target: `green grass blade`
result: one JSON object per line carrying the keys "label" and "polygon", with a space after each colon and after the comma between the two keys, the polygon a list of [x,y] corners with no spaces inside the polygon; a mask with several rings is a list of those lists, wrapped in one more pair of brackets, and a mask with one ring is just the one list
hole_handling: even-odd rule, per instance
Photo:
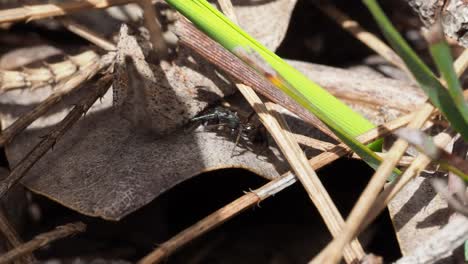
{"label": "green grass blade", "polygon": [[464,100],[463,91],[458,77],[455,71],[453,64],[453,60],[450,48],[448,44],[445,39],[443,32],[442,25],[437,21],[428,34],[428,39],[430,52],[437,67],[440,73],[446,82],[449,94],[453,101],[456,107],[462,115],[466,123],[468,123],[468,104]]}
{"label": "green grass blade", "polygon": [[447,89],[443,86],[430,70],[416,54],[393,26],[380,7],[376,0],[363,0],[381,29],[384,35],[390,44],[403,60],[423,90],[427,95],[434,106],[438,108],[447,119],[451,123],[455,130],[462,134],[464,139],[468,141],[468,123],[465,118],[464,115],[455,104]]}
{"label": "green grass blade", "polygon": [[[320,86],[310,80],[261,44],[228,19],[220,12],[205,0],[165,0],[171,5],[190,20],[208,35],[227,49],[233,52],[236,48],[241,47],[247,50],[251,49],[255,51],[294,88],[294,90],[282,89],[286,94],[294,99],[300,104],[314,114],[335,132],[339,138],[361,157],[365,161],[372,167],[375,168],[380,164],[381,160],[373,151],[356,140],[355,139],[358,135],[362,134],[375,127],[371,122],[355,112]],[[376,150],[380,148],[380,142],[368,145]]]}
{"label": "green grass blade", "polygon": [[258,53],[279,73],[296,89],[308,99],[313,105],[315,115],[320,118],[325,114],[337,122],[346,132],[355,137],[375,127],[372,123],[353,111],[347,106],[318,85],[310,80],[302,74],[266,48],[233,23],[212,6],[206,0],[166,0],[169,3],[211,37],[226,48],[231,51],[235,48],[241,46],[247,50],[252,49]]}

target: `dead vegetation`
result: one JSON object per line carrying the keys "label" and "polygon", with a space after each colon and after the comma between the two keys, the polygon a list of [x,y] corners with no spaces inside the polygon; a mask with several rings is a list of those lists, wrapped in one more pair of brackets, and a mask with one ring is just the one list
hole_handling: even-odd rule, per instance
{"label": "dead vegetation", "polygon": [[[401,259],[383,259],[400,263],[430,263],[461,260],[460,246],[468,240],[466,212],[466,186],[453,175],[447,186],[445,172],[423,153],[419,153],[404,140],[392,138],[392,133],[402,127],[425,130],[432,135],[437,146],[456,156],[459,165],[467,156],[466,144],[452,129],[416,85],[403,61],[380,37],[330,1],[299,1],[299,7],[316,8],[375,53],[356,67],[344,69],[292,60],[287,62],[379,126],[356,138],[365,145],[383,137],[388,147],[380,155],[384,160],[362,190],[354,191],[359,195],[348,215],[343,214],[320,175],[322,168],[343,157],[359,159],[326,125],[247,64],[217,43],[163,1],[109,1],[6,4],[0,11],[1,43],[14,43],[3,50],[0,65],[0,114],[2,129],[0,144],[4,149],[8,171],[0,180],[0,197],[5,205],[0,217],[0,229],[6,251],[0,257],[0,263],[31,263],[48,259],[34,256],[34,252],[54,241],[82,232],[98,232],[80,222],[64,225],[45,233],[24,224],[26,219],[12,217],[8,204],[15,203],[10,196],[18,190],[30,196],[20,210],[29,211],[28,222],[49,222],[46,226],[61,224],[39,210],[32,197],[39,195],[73,210],[92,225],[95,218],[122,223],[144,209],[154,200],[198,175],[223,169],[246,169],[267,180],[264,185],[241,190],[244,194],[168,235],[171,225],[170,218],[144,227],[165,234],[148,239],[154,249],[126,254],[118,247],[110,254],[71,254],[67,257],[51,253],[61,262],[83,259],[84,263],[169,262],[175,252],[238,215],[300,182],[325,225],[321,223],[315,228],[328,230],[332,237],[317,237],[310,250],[301,250],[301,256],[287,257],[279,250],[261,263],[338,263],[342,256],[347,263],[381,263],[382,259],[361,237],[372,231],[372,222],[388,208],[402,255]],[[296,4],[295,0],[243,1],[218,0],[214,3],[224,14],[271,50],[277,50],[286,34]],[[41,45],[21,43],[33,37],[21,33],[17,26],[27,22],[44,32],[66,31],[80,39],[78,53],[76,47],[62,49],[58,60],[44,60],[38,50],[22,60],[12,47],[18,43],[33,50]],[[245,134],[227,123],[206,125],[193,122],[194,118],[220,105],[235,111],[235,120],[256,127],[254,136]],[[184,259],[182,263],[207,263],[211,254],[227,259],[230,254],[214,253],[221,243],[214,240]],[[317,38],[303,40],[315,52],[324,52],[323,41],[328,29],[322,29]],[[454,64],[456,74],[462,77],[468,65],[468,51],[462,50]],[[361,173],[341,168],[341,174],[332,177],[359,177]],[[404,172],[389,182],[387,177],[397,166]],[[402,30],[418,35],[416,26],[401,25]],[[164,217],[171,207],[169,202],[156,212]],[[464,36],[458,36],[451,42],[464,44]],[[49,45],[50,38],[40,38],[37,42]],[[387,8],[407,4],[400,0]],[[453,44],[454,54],[463,48]],[[346,43],[332,43],[346,49]],[[24,234],[32,240],[23,243]],[[244,262],[259,262],[252,257]],[[451,3],[447,12],[455,12]]]}

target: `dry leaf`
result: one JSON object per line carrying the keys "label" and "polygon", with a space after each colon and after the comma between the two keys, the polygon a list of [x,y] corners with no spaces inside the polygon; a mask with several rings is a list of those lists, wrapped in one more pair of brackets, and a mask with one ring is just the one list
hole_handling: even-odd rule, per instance
{"label": "dry leaf", "polygon": [[[29,188],[82,213],[107,219],[117,220],[146,204],[166,190],[181,182],[205,171],[224,168],[245,168],[270,179],[279,175],[277,171],[285,171],[284,162],[268,151],[263,152],[264,145],[252,145],[252,151],[239,147],[232,157],[236,134],[225,137],[213,132],[186,131],[180,127],[211,103],[233,91],[228,81],[215,72],[214,68],[182,49],[178,57],[172,62],[162,62],[157,66],[145,61],[143,50],[137,42],[136,38],[128,35],[126,27],[122,27],[116,64],[116,85],[114,92],[116,106],[111,107],[112,96],[109,92],[102,100],[93,106],[93,110],[56,145],[30,172],[23,182]],[[7,147],[8,159],[13,166],[49,131],[50,127],[62,118],[70,104],[65,102],[49,116],[36,122],[29,131],[25,133]],[[17,104],[9,110],[17,109],[19,104],[25,103],[30,108],[32,94],[38,95],[36,101],[43,99],[50,90],[45,88],[33,91],[27,90],[22,93],[12,92],[7,93],[3,101]],[[141,127],[127,116],[137,115],[136,119],[148,118],[145,122],[153,122],[157,133],[141,133]],[[129,69],[123,58],[131,58],[133,70]],[[5,123],[10,124],[13,120],[10,115]],[[143,113],[134,109],[144,109]],[[142,99],[134,94],[143,95]],[[179,110],[185,110],[183,115]],[[167,137],[162,136],[171,132]]]}

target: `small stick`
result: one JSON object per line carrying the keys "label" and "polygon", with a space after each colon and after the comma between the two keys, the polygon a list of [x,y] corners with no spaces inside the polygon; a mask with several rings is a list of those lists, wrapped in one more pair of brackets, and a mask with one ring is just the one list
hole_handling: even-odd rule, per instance
{"label": "small stick", "polygon": [[10,90],[24,88],[37,88],[46,85],[53,85],[71,76],[95,61],[100,57],[93,51],[86,51],[74,56],[70,56],[64,61],[51,64],[47,64],[43,67],[31,69],[27,68],[22,71],[12,71],[0,70],[0,92],[4,92]]}
{"label": "small stick", "polygon": [[84,232],[86,229],[86,225],[81,222],[74,222],[76,223],[71,223],[61,226],[56,227],[54,230],[38,235],[34,238],[26,243],[22,244],[15,248],[0,256],[0,264],[10,263],[16,259],[21,257],[47,245],[48,244],[56,240],[64,238],[77,233]]}
{"label": "small stick", "polygon": [[0,147],[10,142],[17,135],[38,118],[50,110],[54,106],[61,101],[63,97],[77,89],[82,83],[91,78],[102,69],[106,67],[113,61],[114,54],[110,54],[102,57],[101,61],[95,61],[66,81],[60,84],[55,88],[55,92],[39,104],[32,110],[19,118],[12,124],[3,131],[0,135]]}
{"label": "small stick", "polygon": [[[291,172],[287,172],[258,189],[247,193],[229,204],[214,212],[178,234],[162,244],[152,252],[138,262],[141,264],[154,263],[159,263],[171,254],[191,241],[220,225],[243,211],[276,194],[296,182],[295,175]],[[361,143],[365,144],[371,142],[380,137],[382,137],[396,129],[407,124],[412,118],[414,114],[409,114],[387,123],[369,131],[357,138]],[[342,143],[328,152],[323,153],[309,160],[310,165],[317,170],[342,156],[347,154],[350,150],[347,146]]]}
{"label": "small stick", "polygon": [[464,49],[464,51],[459,55],[454,63],[454,66],[457,76],[461,76],[465,71],[468,67],[468,49]]}
{"label": "small stick", "polygon": [[62,18],[60,20],[64,27],[65,27],[70,31],[79,36],[87,40],[97,46],[106,51],[116,51],[117,49],[115,45],[101,36],[96,32],[80,24],[69,18]]}
{"label": "small stick", "polygon": [[151,0],[139,0],[139,4],[143,11],[143,16],[145,25],[149,32],[150,36],[150,40],[152,44],[152,47],[156,54],[159,59],[163,59],[167,57],[169,50],[164,38],[162,30],[156,15],[155,8],[153,5]]}
{"label": "small stick", "polygon": [[[339,262],[342,253],[340,252],[347,242],[356,236],[363,228],[362,226],[367,225],[370,218],[368,216],[373,211],[373,204],[385,183],[386,179],[402,156],[409,143],[399,139],[394,143],[390,152],[392,156],[385,159],[376,172],[351,212],[346,224],[346,228],[340,237],[328,244],[326,248],[321,251],[310,263],[323,263],[324,261],[328,263],[335,263]],[[413,128],[420,128],[431,115],[435,108],[429,103],[425,103],[421,109],[411,122],[408,127]],[[454,63],[455,72],[462,74],[466,63],[459,62],[467,59],[462,55]],[[430,163],[430,159],[426,164],[426,158],[424,155],[420,159],[416,158],[413,163],[418,162],[418,167],[422,169]],[[405,180],[409,177],[411,177],[419,172],[411,175],[405,176]],[[464,91],[465,99],[468,95],[468,91]],[[413,169],[412,164],[405,173]],[[399,179],[393,181],[398,185]],[[401,189],[405,185],[400,185]]]}
{"label": "small stick", "polygon": [[95,88],[91,90],[89,94],[83,98],[83,100],[71,110],[65,118],[45,137],[20,161],[7,177],[0,182],[0,199],[4,196],[10,188],[16,184],[32,167],[35,163],[47,153],[56,143],[63,134],[68,131],[93,104],[96,100],[104,95],[109,88],[113,77],[109,75],[101,78],[97,83]]}
{"label": "small stick", "polygon": [[356,21],[352,19],[327,0],[313,0],[312,3],[324,13],[332,19],[345,30],[347,31],[357,39],[359,40],[385,59],[399,68],[407,72],[409,71],[406,66],[399,56],[386,44],[373,34],[365,29]]}
{"label": "small stick", "polygon": [[[342,250],[357,234],[361,225],[365,219],[374,202],[389,176],[400,159],[408,147],[408,143],[404,140],[398,139],[393,145],[387,155],[385,160],[380,165],[374,174],[353,208],[340,235],[336,238],[309,263],[330,263],[332,264],[339,263],[342,257]],[[417,113],[413,120],[409,123],[408,127],[414,128],[418,128],[422,127],[424,123],[431,115],[434,109],[433,105],[425,104]]]}
{"label": "small stick", "polygon": [[[427,166],[431,163],[431,159],[423,154],[418,154],[418,155],[409,166],[402,175],[398,177],[393,181],[389,183],[384,186],[385,189],[379,194],[364,220],[359,227],[357,235],[362,231],[385,209],[388,204],[403,188],[407,183],[421,172]],[[452,139],[451,135],[446,132],[442,132],[434,137],[435,144],[441,148],[444,148]],[[468,99],[468,89],[464,93],[465,99]],[[424,104],[427,106],[428,104]]]}
{"label": "small stick", "polygon": [[[421,172],[427,166],[431,163],[431,159],[423,154],[419,154],[401,176],[396,178],[395,180],[387,184],[386,184],[385,188],[379,195],[375,201],[371,209],[364,222],[360,228],[361,231],[365,228],[385,209],[388,204],[399,192],[407,183]],[[433,138],[435,142],[439,147],[444,147],[450,142],[452,138],[449,133],[443,132]]]}
{"label": "small stick", "polygon": [[67,1],[62,3],[50,4],[27,5],[22,7],[2,10],[0,10],[0,23],[9,23],[13,22],[26,21],[28,22],[33,20],[65,15],[89,9],[101,9],[117,5],[123,5],[132,2],[131,0],[88,0],[86,1]]}
{"label": "small stick", "polygon": [[[322,184],[318,176],[312,168],[302,150],[295,139],[289,131],[291,130],[282,116],[278,113],[278,109],[271,103],[264,104],[252,88],[238,83],[237,87],[252,107],[257,113],[261,121],[270,133],[279,147],[294,172],[304,187],[311,200],[318,210],[331,233],[334,236],[338,235],[344,222],[343,218],[339,212],[325,188]],[[362,247],[358,241],[354,240],[349,247],[345,248],[343,253],[348,263],[361,259],[365,255]],[[232,4],[230,0],[218,0],[221,6],[225,8],[224,11],[234,23],[238,23]]]}
{"label": "small stick", "polygon": [[[23,242],[3,212],[3,210],[0,210],[0,231],[6,239],[10,245],[11,248],[15,248],[21,245]],[[35,258],[32,253],[28,254],[25,254],[25,256],[23,256],[22,261],[18,261],[18,263],[34,263],[38,261]]]}

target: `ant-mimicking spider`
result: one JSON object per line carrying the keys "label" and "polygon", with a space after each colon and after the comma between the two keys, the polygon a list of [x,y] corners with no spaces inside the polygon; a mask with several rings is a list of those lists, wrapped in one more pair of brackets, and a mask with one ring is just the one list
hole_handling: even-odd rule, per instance
{"label": "ant-mimicking spider", "polygon": [[213,125],[219,127],[226,127],[230,130],[231,134],[237,133],[234,149],[232,150],[233,154],[235,149],[239,144],[240,139],[247,141],[254,142],[263,141],[266,135],[264,129],[262,125],[255,126],[251,121],[251,120],[255,113],[256,112],[252,112],[248,117],[246,122],[242,122],[237,113],[226,108],[218,106],[208,113],[203,115],[198,116],[191,119],[193,122],[199,121]]}

